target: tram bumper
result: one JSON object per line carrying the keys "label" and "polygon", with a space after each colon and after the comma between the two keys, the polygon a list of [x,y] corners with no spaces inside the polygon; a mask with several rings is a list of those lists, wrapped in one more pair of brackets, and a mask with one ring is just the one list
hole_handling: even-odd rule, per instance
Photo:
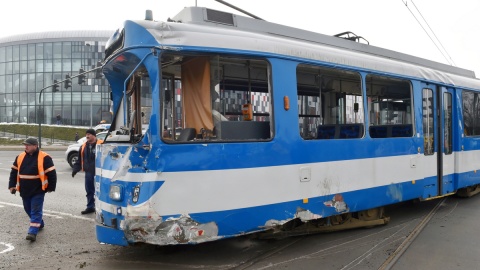
{"label": "tram bumper", "polygon": [[119,207],[115,214],[104,210],[97,212],[96,225],[97,240],[102,243],[125,246],[131,245],[137,243],[144,243],[163,246],[166,245],[191,244],[195,244],[217,240],[223,238],[219,233],[218,225],[213,221],[202,223],[195,220],[187,214],[180,215],[176,217],[159,217],[149,206],[149,202],[140,206],[135,206],[129,205],[121,211]]}
{"label": "tram bumper", "polygon": [[103,225],[97,224],[96,227],[96,234],[97,240],[101,243],[106,243],[114,245],[124,246],[128,246],[129,244],[125,235],[123,231]]}
{"label": "tram bumper", "polygon": [[164,219],[163,218],[155,219],[151,217],[129,217],[125,219],[125,236],[128,242],[134,243],[137,242],[142,242],[150,244],[159,245],[195,244],[217,240],[221,238],[218,234],[218,225],[214,222],[200,223],[194,220],[189,215],[185,214],[178,217],[171,217]]}

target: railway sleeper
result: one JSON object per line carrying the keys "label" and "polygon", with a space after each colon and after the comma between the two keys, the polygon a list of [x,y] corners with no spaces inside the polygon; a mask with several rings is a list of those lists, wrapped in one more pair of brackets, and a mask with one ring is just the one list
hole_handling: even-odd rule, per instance
{"label": "railway sleeper", "polygon": [[354,213],[347,213],[305,222],[303,222],[298,219],[294,219],[282,225],[267,231],[258,233],[257,236],[260,239],[278,239],[287,237],[305,235],[319,233],[325,233],[360,228],[370,228],[376,226],[389,224],[390,217],[385,217],[383,207],[379,208],[375,208]]}

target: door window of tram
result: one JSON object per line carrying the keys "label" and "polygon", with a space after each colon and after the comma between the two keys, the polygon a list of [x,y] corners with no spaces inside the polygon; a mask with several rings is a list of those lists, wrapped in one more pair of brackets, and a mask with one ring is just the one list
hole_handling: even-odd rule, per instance
{"label": "door window of tram", "polygon": [[470,91],[463,91],[462,96],[463,110],[464,132],[465,136],[469,137],[472,136],[476,136],[480,135],[480,97],[479,93],[477,93]]}
{"label": "door window of tram", "polygon": [[301,64],[297,68],[297,84],[299,123],[299,132],[301,137],[306,140],[315,139],[352,139],[364,137],[364,125],[363,100],[361,88],[361,78],[358,73],[342,70]]}
{"label": "door window of tram", "polygon": [[369,117],[369,133],[372,138],[411,137],[414,135],[412,121],[412,96],[411,85],[409,81],[405,80],[375,75],[366,75],[366,88]]}
{"label": "door window of tram", "polygon": [[444,93],[443,98],[443,106],[444,128],[444,153],[447,154],[452,154],[453,149],[452,146],[452,94],[450,93]]}
{"label": "door window of tram", "polygon": [[165,54],[161,58],[162,72],[163,122],[164,132],[162,137],[166,143],[180,142],[227,141],[257,141],[268,140],[272,137],[271,126],[271,117],[270,70],[268,62],[262,59],[238,58],[216,55],[205,55],[201,56]]}
{"label": "door window of tram", "polygon": [[424,155],[433,155],[434,151],[434,115],[433,111],[434,107],[433,100],[433,91],[430,89],[423,89],[422,105],[423,117],[423,123],[424,145]]}

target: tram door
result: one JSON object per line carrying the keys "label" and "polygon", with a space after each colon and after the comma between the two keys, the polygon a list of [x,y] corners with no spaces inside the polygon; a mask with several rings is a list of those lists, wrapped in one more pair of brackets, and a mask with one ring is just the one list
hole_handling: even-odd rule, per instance
{"label": "tram door", "polygon": [[439,196],[454,192],[454,187],[453,176],[454,170],[453,139],[453,123],[453,111],[452,107],[454,94],[452,89],[440,86],[428,84],[424,84],[422,93],[423,107],[423,123],[425,166],[425,189],[424,198]]}

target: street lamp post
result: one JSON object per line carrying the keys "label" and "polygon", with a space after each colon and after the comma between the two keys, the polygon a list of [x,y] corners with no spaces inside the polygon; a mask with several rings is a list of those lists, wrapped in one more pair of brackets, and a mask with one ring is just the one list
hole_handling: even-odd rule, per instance
{"label": "street lamp post", "polygon": [[[101,62],[99,61],[96,68],[86,71],[82,69],[80,69],[79,74],[74,76],[67,75],[65,80],[60,81],[54,80],[54,83],[41,89],[39,93],[39,104],[42,104],[42,119],[40,119],[39,124],[38,138],[39,142],[39,148],[41,148],[41,139],[42,135],[41,128],[41,122],[43,121],[44,115],[44,105],[42,102],[42,95],[44,90],[51,87],[52,89],[52,93],[59,91],[59,85],[65,82],[70,82],[74,78],[79,78],[79,84],[85,83],[84,82],[85,78],[85,74],[89,73],[94,71],[101,70],[103,66]],[[91,115],[90,122],[90,126],[92,126],[93,119],[92,112],[92,106],[93,94],[91,89],[90,106]],[[66,84],[66,87],[67,88],[71,86],[67,86],[70,84]],[[97,79],[98,77],[100,75],[97,75]]]}
{"label": "street lamp post", "polygon": [[[93,127],[93,92],[92,88],[95,86],[92,84],[90,86],[89,84],[90,90],[90,127]],[[86,45],[88,50],[87,55],[90,59],[91,55],[90,54],[91,46],[88,42]]]}
{"label": "street lamp post", "polygon": [[41,139],[42,135],[41,128],[41,124],[44,118],[44,106],[41,101],[42,101],[42,97],[43,91],[47,88],[44,88],[40,91],[39,96],[39,104],[42,104],[41,116],[39,120],[39,127],[38,136],[39,144],[39,148],[41,148]]}
{"label": "street lamp post", "polygon": [[93,127],[92,123],[93,121],[93,108],[92,110],[93,104],[93,90],[92,92],[93,85],[91,85],[90,88],[90,127]]}
{"label": "street lamp post", "polygon": [[38,132],[39,148],[41,148],[41,139],[42,137],[41,124],[45,117],[44,103],[42,103],[42,97],[43,91],[47,89],[48,88],[52,87],[52,93],[57,92],[58,90],[58,84],[62,83],[64,81],[59,82],[56,80],[53,81],[55,82],[51,85],[47,86],[40,90],[39,97],[39,104],[42,104],[42,113],[41,118],[39,121],[39,130]]}

